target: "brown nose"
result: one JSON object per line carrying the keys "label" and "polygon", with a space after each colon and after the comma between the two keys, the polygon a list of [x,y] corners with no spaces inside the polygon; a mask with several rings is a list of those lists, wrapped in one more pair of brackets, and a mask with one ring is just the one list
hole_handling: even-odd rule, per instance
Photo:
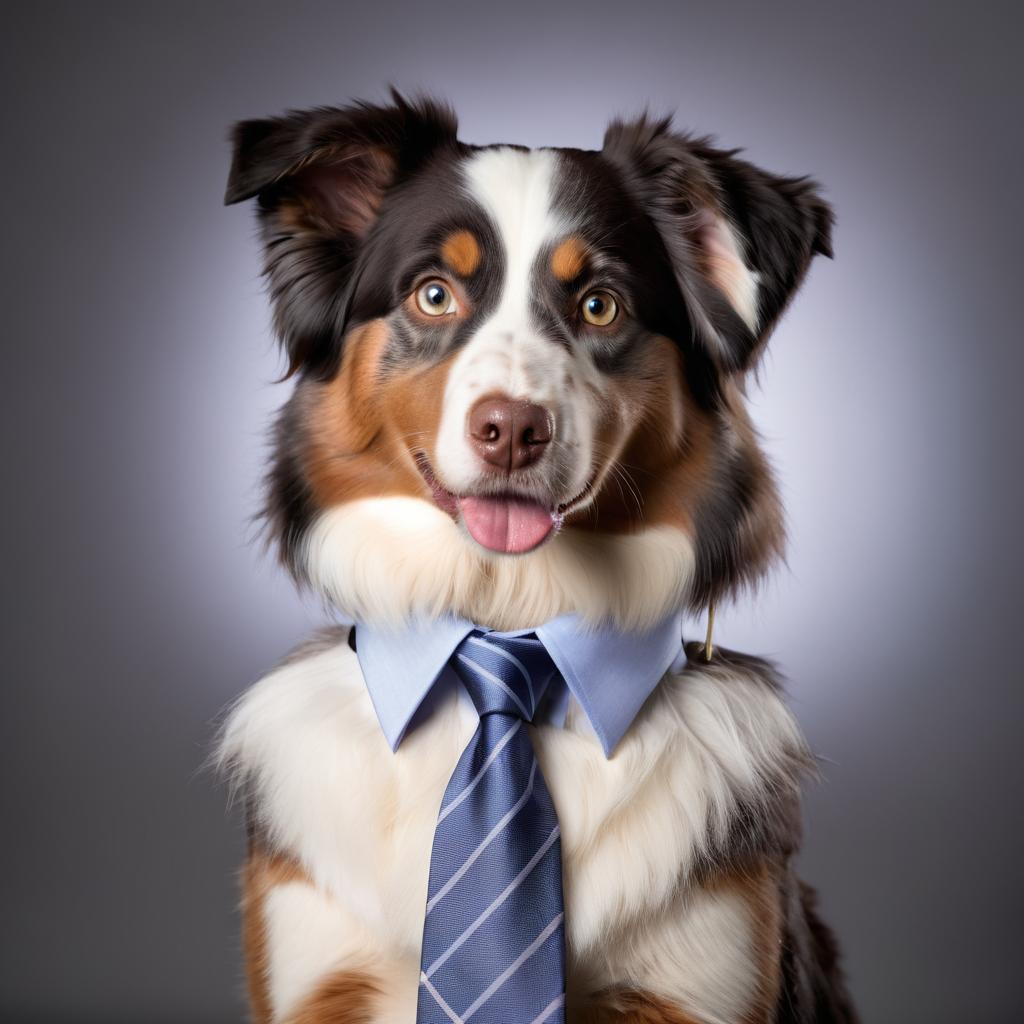
{"label": "brown nose", "polygon": [[490,466],[509,472],[527,467],[538,460],[543,454],[551,440],[551,416],[546,409],[536,404],[499,395],[482,398],[470,410],[467,427],[470,442],[483,460]]}

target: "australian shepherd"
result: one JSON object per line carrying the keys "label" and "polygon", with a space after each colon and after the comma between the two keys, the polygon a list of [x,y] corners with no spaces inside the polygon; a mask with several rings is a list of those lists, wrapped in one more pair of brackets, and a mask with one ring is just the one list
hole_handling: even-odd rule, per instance
{"label": "australian shepherd", "polygon": [[[730,152],[648,116],[609,125],[600,150],[464,144],[446,105],[394,95],[388,104],[318,108],[236,125],[226,203],[256,199],[269,295],[294,387],[277,420],[266,507],[267,525],[289,570],[351,621],[302,647],[247,692],[229,712],[219,754],[246,799],[250,846],[242,877],[244,946],[252,1017],[262,1024],[413,1024],[431,845],[444,788],[477,723],[454,692],[445,692],[414,720],[396,750],[383,733],[358,660],[359,627],[394,628],[456,616],[498,631],[532,628],[572,612],[581,624],[638,635],[671,617],[700,612],[760,579],[782,552],[784,533],[778,490],[744,403],[744,385],[815,254],[831,255],[832,213],[813,180],[764,172]],[[855,1021],[832,939],[792,866],[800,835],[799,789],[815,765],[768,662],[678,639],[678,655],[609,753],[574,696],[561,723],[528,726],[562,828],[568,1021],[659,1024],[769,1024]]]}

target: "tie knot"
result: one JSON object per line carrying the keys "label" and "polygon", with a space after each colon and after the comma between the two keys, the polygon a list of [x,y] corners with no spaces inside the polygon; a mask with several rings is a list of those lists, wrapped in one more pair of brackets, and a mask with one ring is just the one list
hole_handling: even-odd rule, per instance
{"label": "tie knot", "polygon": [[533,719],[541,695],[553,676],[557,674],[557,668],[540,640],[533,634],[516,637],[506,637],[474,630],[457,648],[451,660],[451,664],[465,685],[480,716],[491,714],[507,714],[529,721]]}

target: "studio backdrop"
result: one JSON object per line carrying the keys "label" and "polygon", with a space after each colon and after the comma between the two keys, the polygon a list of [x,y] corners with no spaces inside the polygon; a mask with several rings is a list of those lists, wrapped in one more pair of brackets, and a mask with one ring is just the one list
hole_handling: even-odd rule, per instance
{"label": "studio backdrop", "polygon": [[271,414],[288,396],[261,282],[251,209],[222,207],[231,122],[297,107],[385,97],[388,83],[450,99],[466,141],[598,147],[608,119],[649,107],[779,173],[813,174],[836,209],[835,261],[819,260],[774,336],[750,400],[788,506],[789,558],[762,591],[719,610],[719,642],[776,659],[787,676],[791,703],[822,761],[823,781],[809,792],[802,867],[843,941],[851,985],[866,1020],[878,1024],[1005,1024],[1018,1018],[1021,961],[1020,677],[1020,304],[1021,14],[1014,5],[521,2],[504,5],[379,1],[371,4],[170,3],[6,4],[3,21],[4,612],[0,880],[0,1019],[13,1022],[223,1022],[243,1019],[235,871],[245,847],[239,811],[205,765],[220,711],[328,613],[299,594],[260,544],[256,523]]}

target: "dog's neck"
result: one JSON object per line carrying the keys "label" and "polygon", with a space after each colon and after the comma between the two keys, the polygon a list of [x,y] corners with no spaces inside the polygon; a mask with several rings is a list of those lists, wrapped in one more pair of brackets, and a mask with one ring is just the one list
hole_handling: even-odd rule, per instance
{"label": "dog's neck", "polygon": [[685,605],[693,575],[694,555],[689,538],[680,530],[662,526],[633,534],[599,534],[570,528],[534,552],[519,556],[490,555],[473,545],[448,515],[418,499],[393,497],[355,501],[325,513],[309,532],[303,566],[309,582],[344,614],[359,622],[394,626],[414,616],[439,617],[450,613],[502,631],[529,628],[571,611],[589,623],[611,623],[628,630],[646,630]]}

